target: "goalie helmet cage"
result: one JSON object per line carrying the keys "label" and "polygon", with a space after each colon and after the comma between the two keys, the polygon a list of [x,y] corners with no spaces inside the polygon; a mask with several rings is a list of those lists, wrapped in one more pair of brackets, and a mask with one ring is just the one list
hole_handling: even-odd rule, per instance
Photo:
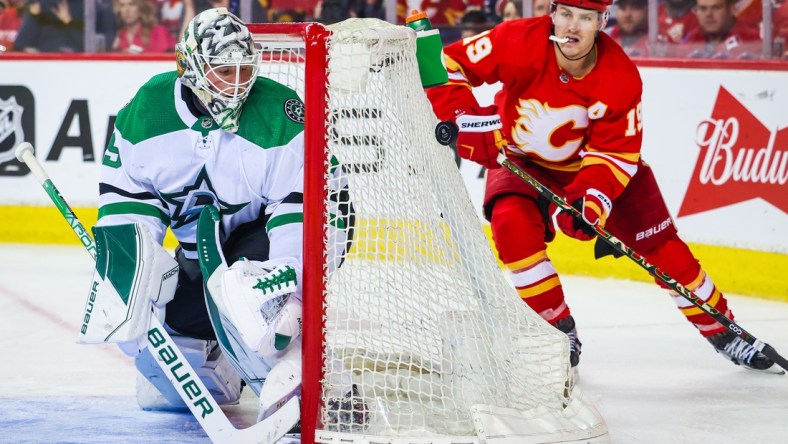
{"label": "goalie helmet cage", "polygon": [[[416,35],[411,29],[374,19],[352,19],[328,26],[313,23],[249,25],[262,50],[260,74],[294,88],[305,101],[304,273],[302,442],[419,443],[499,443],[558,442],[607,440],[606,425],[588,399],[573,385],[566,336],[548,324],[523,303],[498,266],[458,170],[453,152],[435,141],[436,118],[421,87],[416,58]],[[284,110],[296,118],[300,112],[291,101]]]}

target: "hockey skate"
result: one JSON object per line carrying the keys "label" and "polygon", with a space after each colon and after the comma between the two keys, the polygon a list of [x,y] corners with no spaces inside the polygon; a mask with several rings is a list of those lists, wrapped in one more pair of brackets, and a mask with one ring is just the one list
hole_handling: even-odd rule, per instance
{"label": "hockey skate", "polygon": [[353,385],[351,390],[340,398],[328,398],[325,410],[327,417],[325,424],[328,430],[350,433],[358,433],[364,431],[369,420],[369,413],[368,408],[359,393],[356,385]]}
{"label": "hockey skate", "polygon": [[708,337],[707,340],[714,346],[716,351],[732,362],[737,365],[741,365],[748,369],[762,371],[769,373],[780,374],[786,373],[770,359],[731,331],[725,331]]}
{"label": "hockey skate", "polygon": [[[238,405],[243,384],[241,380],[221,351],[215,341],[205,341],[173,334],[173,339],[216,401],[220,405]],[[153,355],[146,350],[135,358],[135,365],[138,370],[136,383],[137,401],[141,409],[148,411],[189,411],[189,409],[156,363]]]}
{"label": "hockey skate", "polygon": [[579,362],[579,357],[581,353],[581,347],[582,345],[577,334],[575,322],[572,316],[570,315],[552,324],[553,326],[567,335],[569,339],[570,355],[570,363],[573,368],[577,366]]}

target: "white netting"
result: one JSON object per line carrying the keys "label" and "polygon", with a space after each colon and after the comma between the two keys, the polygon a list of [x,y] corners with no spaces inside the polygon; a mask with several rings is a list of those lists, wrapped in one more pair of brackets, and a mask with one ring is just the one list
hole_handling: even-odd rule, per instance
{"label": "white netting", "polygon": [[[434,130],[437,121],[420,84],[416,56],[416,37],[411,30],[380,21],[353,19],[328,27],[333,32],[328,40],[328,128],[326,136],[329,161],[324,168],[329,199],[326,206],[325,252],[330,259],[325,269],[325,358],[322,420],[324,431],[317,436],[327,440],[337,433],[385,436],[482,436],[478,407],[484,406],[552,425],[523,432],[525,436],[590,437],[604,432],[604,424],[592,413],[582,426],[565,420],[575,397],[571,392],[567,337],[546,323],[519,299],[494,257],[456,166],[452,150],[435,142]],[[303,91],[303,65],[268,63],[276,66],[260,72]],[[290,47],[265,61],[290,59],[283,53],[304,55]],[[348,226],[352,226],[349,252],[343,256],[331,253],[348,247]]]}

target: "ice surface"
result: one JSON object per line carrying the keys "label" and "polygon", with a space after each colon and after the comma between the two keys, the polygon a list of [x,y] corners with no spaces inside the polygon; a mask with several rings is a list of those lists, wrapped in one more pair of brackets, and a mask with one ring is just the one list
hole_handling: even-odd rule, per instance
{"label": "ice surface", "polygon": [[[580,370],[580,385],[605,417],[613,443],[769,443],[788,442],[788,377],[749,372],[722,359],[675,308],[665,291],[652,284],[561,276],[583,345]],[[189,413],[156,413],[140,411],[134,398],[134,370],[132,362],[112,346],[79,345],[75,343],[93,268],[91,257],[78,247],[0,244],[0,349],[3,359],[0,368],[0,443],[166,443],[209,442],[205,434]],[[738,324],[788,356],[788,303],[728,295]],[[256,398],[247,392],[240,405],[226,409],[235,426],[247,427],[256,416]]]}

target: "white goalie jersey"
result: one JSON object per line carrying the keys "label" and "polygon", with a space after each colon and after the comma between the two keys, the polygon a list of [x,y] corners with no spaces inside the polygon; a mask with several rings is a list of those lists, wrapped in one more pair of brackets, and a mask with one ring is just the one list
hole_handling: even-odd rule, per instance
{"label": "white goalie jersey", "polygon": [[99,226],[138,222],[146,225],[151,234],[161,243],[167,227],[171,229],[189,259],[196,259],[196,225],[200,210],[206,206],[215,206],[221,214],[222,236],[226,235],[240,225],[265,215],[270,243],[269,257],[300,257],[303,213],[303,104],[294,91],[267,79],[259,78],[245,105],[239,130],[235,133],[219,129],[209,116],[195,118],[183,96],[184,90],[174,71],[153,77],[119,113],[114,131],[101,165]]}

